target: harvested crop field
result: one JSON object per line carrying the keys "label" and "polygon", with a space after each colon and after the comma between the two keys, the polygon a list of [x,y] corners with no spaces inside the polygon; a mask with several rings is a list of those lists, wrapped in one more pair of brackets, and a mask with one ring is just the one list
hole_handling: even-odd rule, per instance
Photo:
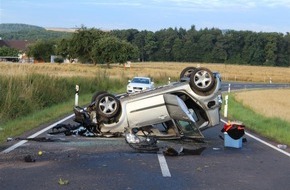
{"label": "harvested crop field", "polygon": [[192,63],[169,62],[144,62],[140,63],[132,63],[130,68],[125,69],[123,65],[115,64],[111,64],[111,68],[107,68],[106,65],[78,64],[62,64],[40,63],[34,64],[12,63],[0,63],[0,75],[21,75],[33,72],[41,74],[63,76],[63,77],[80,76],[93,77],[100,73],[104,73],[113,78],[131,78],[134,76],[149,76],[154,78],[171,77],[173,80],[178,78],[181,70],[186,67],[207,67],[213,71],[217,71],[221,73],[223,80],[228,81],[236,81],[259,82],[264,82],[268,83],[270,80],[274,83],[290,83],[290,68],[272,67],[249,66],[243,65],[218,64]]}
{"label": "harvested crop field", "polygon": [[248,107],[253,110],[257,113],[259,113],[267,117],[276,117],[286,121],[290,122],[290,89],[280,89],[276,90],[260,90],[250,91],[240,92],[235,94],[235,98],[245,106]]}

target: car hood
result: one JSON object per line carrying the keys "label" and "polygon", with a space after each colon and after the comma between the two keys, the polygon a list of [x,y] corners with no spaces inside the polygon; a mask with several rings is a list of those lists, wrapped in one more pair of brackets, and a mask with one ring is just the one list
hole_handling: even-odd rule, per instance
{"label": "car hood", "polygon": [[149,87],[152,85],[150,84],[136,83],[129,83],[128,86],[135,87]]}

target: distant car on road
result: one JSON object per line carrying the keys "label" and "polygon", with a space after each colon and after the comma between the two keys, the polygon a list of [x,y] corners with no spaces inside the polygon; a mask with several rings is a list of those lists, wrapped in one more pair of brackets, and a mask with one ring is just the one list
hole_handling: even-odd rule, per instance
{"label": "distant car on road", "polygon": [[150,79],[152,78],[146,77],[134,77],[133,79],[128,81],[130,83],[127,86],[127,93],[133,93],[142,91],[150,89],[153,89],[154,87],[154,82]]}

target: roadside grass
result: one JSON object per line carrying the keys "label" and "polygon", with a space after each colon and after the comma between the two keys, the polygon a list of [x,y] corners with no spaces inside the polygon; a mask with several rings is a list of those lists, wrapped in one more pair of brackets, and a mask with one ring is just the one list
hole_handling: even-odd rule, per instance
{"label": "roadside grass", "polygon": [[73,96],[74,96],[76,85],[80,85],[80,93],[86,94],[89,93],[93,94],[96,90],[109,90],[113,91],[122,87],[127,83],[124,79],[111,79],[104,73],[99,73],[93,77],[88,78],[86,77],[64,77],[52,76],[36,73],[28,73],[25,75],[20,75],[10,76],[4,75],[0,76],[0,108],[1,106],[0,115],[0,125],[6,122],[38,111],[67,101]]}
{"label": "roadside grass", "polygon": [[229,94],[228,106],[228,118],[230,121],[239,120],[237,121],[242,121],[246,127],[246,130],[249,129],[265,137],[278,143],[280,143],[290,145],[290,123],[286,121],[276,117],[266,117],[263,115],[257,113],[247,106],[245,106],[240,102],[238,102],[235,98],[235,94]]}
{"label": "roadside grass", "polygon": [[[24,134],[26,132],[36,128],[43,124],[46,124],[56,120],[66,115],[74,114],[73,113],[73,111],[74,99],[69,101],[52,106],[30,114],[29,115],[17,118],[18,119],[11,120],[1,125],[0,132],[0,143],[2,143],[6,141],[8,137],[13,138],[15,138],[19,136]],[[90,102],[92,94],[87,94],[79,97],[79,101],[80,105],[84,105]]]}

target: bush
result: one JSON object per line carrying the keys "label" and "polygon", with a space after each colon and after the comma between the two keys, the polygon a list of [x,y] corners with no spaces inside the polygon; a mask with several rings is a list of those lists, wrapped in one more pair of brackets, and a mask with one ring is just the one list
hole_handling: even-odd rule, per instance
{"label": "bush", "polygon": [[54,62],[59,63],[63,63],[64,61],[65,60],[61,57],[56,57],[55,59],[54,57]]}

